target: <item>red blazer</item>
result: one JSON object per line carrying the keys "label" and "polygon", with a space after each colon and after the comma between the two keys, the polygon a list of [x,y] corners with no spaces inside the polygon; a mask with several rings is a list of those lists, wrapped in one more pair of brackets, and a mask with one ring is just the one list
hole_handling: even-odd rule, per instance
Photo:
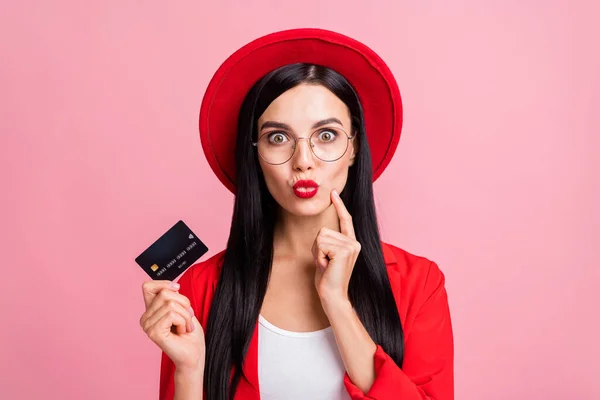
{"label": "red blazer", "polygon": [[[344,379],[345,387],[353,400],[365,399],[390,400],[450,400],[454,400],[453,365],[453,335],[444,275],[435,263],[425,258],[410,254],[395,246],[382,242],[383,252],[390,281],[404,330],[405,344],[403,367],[399,368],[378,344],[374,357],[376,378],[368,392],[364,393],[352,383],[346,372]],[[189,298],[201,326],[205,329],[225,250],[191,267],[181,276],[179,292]],[[258,359],[258,330],[256,326],[243,367],[243,372],[236,393],[235,400],[259,400]],[[174,364],[163,351],[161,360],[159,400],[172,400],[174,396]]]}

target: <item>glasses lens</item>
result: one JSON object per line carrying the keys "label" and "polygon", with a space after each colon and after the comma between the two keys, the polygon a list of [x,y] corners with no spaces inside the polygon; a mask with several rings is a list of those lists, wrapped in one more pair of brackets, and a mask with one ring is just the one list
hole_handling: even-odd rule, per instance
{"label": "glasses lens", "polygon": [[334,161],[342,157],[346,152],[348,144],[348,138],[346,134],[342,129],[336,128],[327,128],[315,131],[311,137],[311,139],[313,146],[313,151],[318,158],[325,161]]}
{"label": "glasses lens", "polygon": [[262,135],[258,142],[258,150],[261,156],[267,163],[276,164],[284,163],[291,158],[294,150],[294,139],[285,133],[281,132],[273,132]]}

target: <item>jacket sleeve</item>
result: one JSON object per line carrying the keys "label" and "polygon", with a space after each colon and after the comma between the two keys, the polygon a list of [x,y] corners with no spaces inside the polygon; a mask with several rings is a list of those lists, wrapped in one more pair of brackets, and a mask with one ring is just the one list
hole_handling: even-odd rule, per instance
{"label": "jacket sleeve", "polygon": [[379,344],[374,355],[375,381],[366,394],[353,384],[347,372],[344,377],[344,384],[352,400],[372,399],[381,400],[454,400],[453,343],[453,335],[444,275],[435,263],[431,262],[422,294],[414,296],[423,299],[413,323],[412,328],[406,337],[403,365],[401,369]]}
{"label": "jacket sleeve", "polygon": [[[175,391],[174,381],[175,365],[165,352],[161,351],[160,377],[159,384],[159,400],[173,400]],[[190,301],[195,314],[198,319],[199,312],[194,294],[192,282],[192,268],[189,268],[180,278],[178,282],[180,285],[179,293],[187,297]]]}

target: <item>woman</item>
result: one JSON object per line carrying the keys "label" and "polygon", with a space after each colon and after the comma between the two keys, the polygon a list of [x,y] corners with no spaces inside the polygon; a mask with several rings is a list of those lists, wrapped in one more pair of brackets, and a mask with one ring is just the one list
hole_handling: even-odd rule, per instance
{"label": "woman", "polygon": [[371,184],[388,164],[399,140],[402,112],[399,92],[391,74],[381,59],[364,45],[334,32],[312,29],[297,29],[270,34],[246,45],[231,56],[216,73],[207,90],[201,110],[200,131],[204,151],[216,175],[236,196],[227,249],[189,268],[176,284],[166,281],[145,282],[143,288],[146,310],[139,321],[145,332],[162,350],[160,399],[404,399],[453,399],[453,339],[444,276],[435,263],[380,240]]}

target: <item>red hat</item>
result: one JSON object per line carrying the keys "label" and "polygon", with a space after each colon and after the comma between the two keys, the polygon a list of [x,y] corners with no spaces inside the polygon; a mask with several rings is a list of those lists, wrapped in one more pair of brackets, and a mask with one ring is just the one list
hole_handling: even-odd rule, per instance
{"label": "red hat", "polygon": [[367,46],[351,38],[335,32],[320,29],[304,28],[279,31],[256,39],[237,50],[218,69],[209,83],[201,105],[199,122],[200,136],[203,150],[210,166],[221,182],[231,191],[235,193],[235,148],[237,129],[238,113],[245,97],[253,85],[266,74],[285,65],[295,63],[311,63],[331,68],[346,78],[356,91],[362,104],[367,137],[372,157],[373,181],[377,179],[389,163],[397,147],[401,134],[403,110],[399,89],[393,75],[383,60]]}

